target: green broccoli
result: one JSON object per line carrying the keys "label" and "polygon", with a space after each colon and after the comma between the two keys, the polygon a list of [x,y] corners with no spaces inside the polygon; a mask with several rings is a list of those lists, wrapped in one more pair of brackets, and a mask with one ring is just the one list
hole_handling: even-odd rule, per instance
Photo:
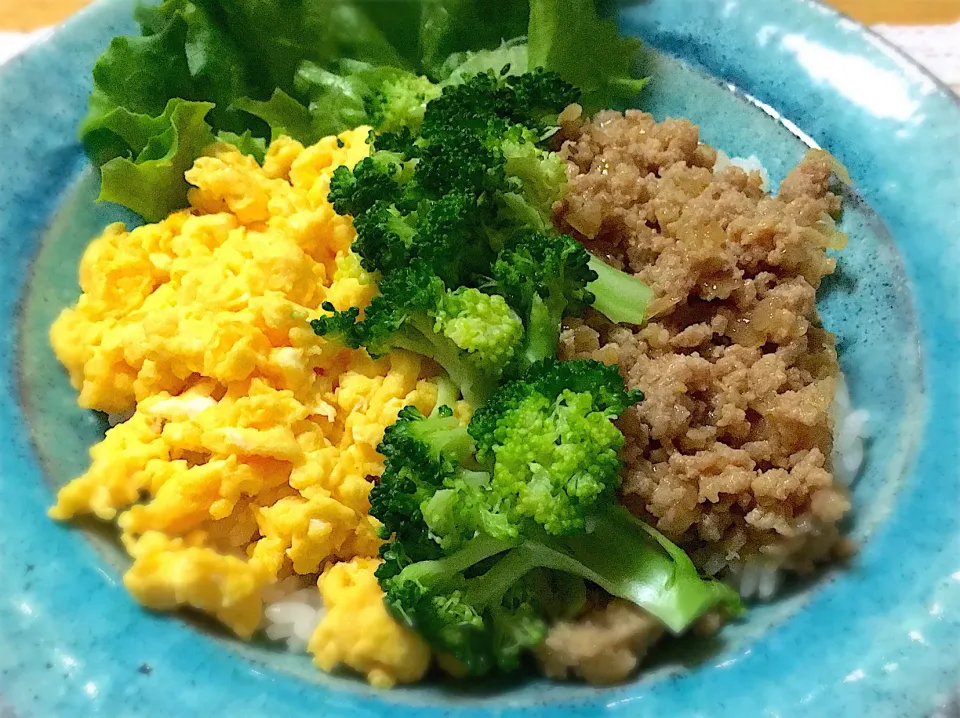
{"label": "green broccoli", "polygon": [[379,282],[380,295],[374,298],[360,321],[357,307],[338,312],[328,302],[322,306],[331,315],[314,319],[311,324],[316,335],[338,339],[351,348],[365,348],[375,357],[397,348],[411,351],[436,361],[471,404],[479,407],[496,387],[506,366],[513,361],[522,335],[522,325],[519,318],[507,305],[478,291],[464,288],[449,293],[442,280],[419,261]]}
{"label": "green broccoli", "polygon": [[411,258],[420,259],[432,267],[437,274],[452,286],[461,286],[465,279],[485,272],[492,261],[492,257],[485,244],[475,240],[477,228],[482,223],[484,211],[477,199],[467,193],[451,192],[435,200],[423,200],[418,204],[416,212],[418,231]]}
{"label": "green broccoli", "polygon": [[443,485],[446,479],[457,474],[460,460],[472,458],[475,444],[465,428],[453,415],[449,405],[438,398],[437,408],[426,418],[415,407],[405,407],[400,413],[396,422],[385,431],[383,440],[378,448],[386,460],[385,471],[370,493],[371,511],[382,523],[383,539],[394,538],[380,548],[385,562],[379,569],[379,576],[395,575],[410,563],[440,557],[441,551],[423,517],[421,505],[430,499]]}
{"label": "green broccoli", "polygon": [[405,409],[378,449],[387,458],[381,482],[371,491],[371,514],[383,523],[382,565],[376,570],[389,610],[469,675],[516,670],[523,654],[543,641],[547,615],[570,615],[582,605],[584,579],[612,594],[638,604],[678,634],[712,607],[739,612],[737,595],[721,583],[701,580],[686,554],[615,503],[620,463],[616,455],[625,438],[611,421],[642,396],[626,390],[617,369],[591,361],[560,362],[550,359],[534,365],[523,378],[503,385],[464,428],[444,406],[426,418],[415,409]]}
{"label": "green broccoli", "polygon": [[653,299],[653,290],[634,276],[610,266],[595,256],[591,256],[588,263],[591,270],[596,274],[596,278],[587,285],[586,289],[594,298],[591,306],[613,322],[641,325],[646,321],[649,304]]}
{"label": "green broccoli", "polygon": [[518,669],[523,653],[536,647],[546,635],[546,621],[538,596],[524,575],[517,576],[505,558],[497,561],[492,569],[479,576],[467,578],[468,573],[483,567],[488,560],[510,549],[511,545],[481,535],[452,555],[410,564],[396,575],[381,579],[387,607],[401,622],[417,631],[435,650],[449,656],[467,675],[482,675],[496,669],[505,672]]}
{"label": "green broccoli", "polygon": [[436,540],[448,551],[480,533],[507,542],[531,533],[570,535],[583,531],[596,506],[611,499],[619,483],[619,451],[625,438],[611,421],[643,396],[638,392],[626,392],[616,368],[589,361],[560,362],[548,359],[532,367],[522,379],[505,384],[474,415],[468,432],[476,441],[475,455],[458,460],[463,471],[448,474],[432,496],[419,504],[425,520]]}
{"label": "green broccoli", "polygon": [[411,248],[415,228],[411,224],[408,218],[398,212],[394,206],[378,200],[369,210],[359,215],[353,222],[358,235],[352,249],[360,259],[361,266],[368,272],[382,272],[386,274],[409,266],[413,260]]}
{"label": "green broccoli", "polygon": [[444,294],[436,309],[434,331],[449,339],[466,353],[466,359],[484,373],[498,377],[513,360],[523,335],[523,325],[520,319],[501,296],[484,294],[477,289],[463,287]]}
{"label": "green broccoli", "polygon": [[369,272],[379,272],[385,277],[416,262],[429,266],[444,281],[455,286],[459,285],[461,277],[484,271],[491,261],[481,244],[475,251],[465,251],[471,244],[479,220],[477,204],[474,199],[459,193],[449,193],[436,200],[420,200],[414,211],[404,215],[393,203],[378,201],[354,219],[357,236],[352,248],[360,257],[362,266]]}
{"label": "green broccoli", "polygon": [[528,129],[515,126],[506,135],[501,145],[505,161],[504,168],[507,184],[511,191],[501,191],[501,217],[508,216],[515,225],[523,229],[533,229],[544,232],[551,229],[551,213],[554,203],[562,198],[567,180],[566,175],[566,164],[559,154],[545,150],[538,146],[539,139]]}
{"label": "green broccoli", "polygon": [[[616,368],[586,360],[563,362],[550,359],[533,366],[522,379],[502,385],[488,402],[475,412],[468,431],[451,418],[424,417],[410,411],[388,431],[379,449],[386,458],[386,469],[376,495],[390,495],[402,509],[397,514],[389,503],[375,502],[372,512],[390,532],[400,531],[395,518],[409,512],[413,501],[435,541],[447,551],[459,547],[479,533],[507,542],[532,533],[569,536],[583,531],[596,506],[611,500],[619,484],[619,452],[625,438],[612,421],[643,396],[638,392],[627,392]],[[394,484],[397,477],[423,477],[399,489]],[[423,485],[431,487],[428,496],[422,492]]]}
{"label": "green broccoli", "polygon": [[372,135],[373,153],[349,171],[345,167],[335,171],[329,197],[337,213],[353,216],[358,235],[354,248],[368,271],[380,271],[385,277],[417,258],[425,262],[446,281],[457,286],[475,286],[476,278],[485,276],[506,235],[516,231],[548,229],[552,204],[562,195],[565,181],[564,162],[544,147],[545,127],[555,123],[558,113],[578,96],[576,90],[551,73],[538,72],[516,77],[500,77],[490,72],[472,77],[460,85],[447,87],[426,105],[422,126],[404,122]]}
{"label": "green broccoli", "polygon": [[594,297],[586,286],[598,276],[589,266],[589,255],[582,245],[567,235],[547,234],[534,232],[518,236],[511,245],[501,251],[491,269],[492,282],[488,289],[504,296],[508,302],[523,319],[526,331],[522,359],[527,366],[556,355],[563,316],[578,313],[593,302]]}
{"label": "green broccoli", "polygon": [[[352,216],[357,234],[353,247],[365,270],[378,276],[379,294],[359,322],[341,313],[313,322],[318,335],[339,335],[350,347],[364,347],[377,356],[397,347],[421,353],[442,365],[470,402],[479,407],[505,373],[513,377],[540,360],[555,356],[562,318],[593,305],[616,320],[642,323],[650,291],[635,279],[596,260],[575,239],[552,232],[550,217],[553,205],[562,195],[566,176],[564,161],[544,145],[560,111],[577,97],[577,91],[554,74],[536,71],[516,76],[485,72],[451,85],[426,104],[421,123],[406,122],[372,137],[374,152],[351,169],[338,168],[332,176],[329,198],[338,213]],[[428,93],[426,82],[404,76],[396,92],[405,97]],[[500,295],[506,303],[483,296]]]}
{"label": "green broccoli", "polygon": [[735,616],[743,610],[737,593],[723,583],[701,579],[686,553],[612,502],[600,509],[593,532],[567,538],[535,537],[510,543],[479,535],[457,551],[444,557],[411,562],[398,572],[378,569],[387,607],[396,618],[420,634],[436,651],[450,657],[467,675],[480,675],[496,670],[507,672],[517,669],[522,655],[537,646],[545,637],[547,606],[572,598],[559,587],[569,583],[537,580],[546,570],[589,581],[613,595],[628,600],[643,608],[677,635],[714,607]]}
{"label": "green broccoli", "polygon": [[508,68],[498,74],[492,71],[481,72],[470,77],[463,78],[461,82],[444,87],[441,95],[428,104],[421,130],[422,135],[429,139],[450,136],[460,131],[487,127],[490,119],[499,120],[504,129],[517,125],[525,127],[540,136],[551,133],[555,127],[558,114],[569,105],[580,101],[580,91],[556,74],[539,68],[520,75],[511,75]]}
{"label": "green broccoli", "polygon": [[344,166],[337,167],[331,179],[328,199],[337,213],[357,218],[372,208],[379,202],[389,205],[399,199],[402,185],[409,174],[410,166],[400,154],[387,151],[379,151],[357,162],[352,171]]}
{"label": "green broccoli", "polygon": [[470,434],[477,442],[477,461],[492,474],[490,489],[499,513],[510,518],[510,539],[521,534],[530,521],[551,535],[570,535],[583,532],[596,506],[612,499],[620,481],[618,453],[625,439],[612,420],[643,397],[639,391],[626,391],[617,367],[586,360],[562,362],[549,358],[532,366],[521,379],[504,385],[487,404],[477,410],[470,425]]}
{"label": "green broccoli", "polygon": [[527,365],[556,355],[563,316],[580,314],[589,305],[615,322],[643,324],[652,295],[650,288],[635,278],[606,264],[588,253],[584,246],[569,236],[534,232],[516,236],[512,244],[502,249],[492,267],[489,290],[503,295],[524,320],[526,335],[522,357]]}
{"label": "green broccoli", "polygon": [[[438,432],[439,428],[456,430],[460,436],[465,430],[433,419],[416,424],[420,443],[416,452],[398,451],[391,428],[379,450],[388,458],[380,489],[397,494],[390,478],[395,475],[411,476],[425,470],[432,490],[427,497],[420,492],[421,481],[406,487],[414,491],[417,506],[432,536],[446,551],[458,547],[478,533],[509,542],[528,534],[571,535],[584,531],[597,506],[610,501],[619,485],[619,460],[617,455],[625,439],[612,421],[643,396],[637,391],[626,392],[617,368],[590,361],[559,362],[551,359],[535,364],[522,379],[505,384],[475,413],[468,429],[470,442],[457,439],[458,454],[445,456],[444,472],[437,474],[432,463],[421,466],[424,454],[437,455],[453,439]],[[387,504],[378,504],[371,512],[390,530],[395,529]],[[399,435],[407,439],[411,434],[411,421],[405,421]],[[399,502],[408,510],[410,498]]]}
{"label": "green broccoli", "polygon": [[301,118],[297,140],[305,141],[340,132],[346,128],[368,124],[381,131],[390,131],[407,127],[416,129],[422,121],[426,103],[440,94],[440,88],[427,78],[397,67],[381,66],[344,58],[332,68],[326,68],[310,60],[301,63],[293,80],[297,96],[307,102],[307,108],[289,96],[282,106],[276,99],[273,104],[245,102],[243,108],[262,117],[265,110],[274,109],[274,114],[267,114],[262,119],[277,121],[276,109],[283,108]]}

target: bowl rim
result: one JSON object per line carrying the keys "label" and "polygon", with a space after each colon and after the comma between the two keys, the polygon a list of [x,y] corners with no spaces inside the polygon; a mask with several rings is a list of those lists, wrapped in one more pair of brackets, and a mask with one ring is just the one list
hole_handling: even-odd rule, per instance
{"label": "bowl rim", "polygon": [[[401,708],[378,694],[353,693],[344,697],[321,692],[325,689],[312,685],[297,685],[295,679],[251,666],[231,655],[227,659],[232,665],[222,665],[224,660],[214,642],[197,648],[190,629],[170,625],[174,622],[140,613],[124,596],[123,589],[104,576],[97,576],[96,559],[91,551],[67,545],[78,541],[65,531],[57,531],[54,550],[87,562],[84,581],[96,577],[101,585],[92,588],[77,608],[83,608],[85,603],[102,600],[116,615],[118,626],[129,628],[135,640],[143,640],[145,631],[154,631],[163,636],[173,651],[193,651],[196,655],[183,666],[202,675],[216,676],[232,685],[240,686],[246,681],[260,688],[277,689],[286,705],[298,713],[323,694],[329,708],[358,715],[377,715]],[[117,7],[130,5],[126,0],[97,0],[33,46],[0,66],[0,93],[6,92],[23,64],[41,65],[59,53],[59,43],[113,13]],[[598,699],[576,705],[553,705],[515,709],[531,715],[576,715],[606,707],[613,713],[630,714],[636,710],[648,687],[640,685],[598,694]],[[13,496],[3,485],[5,476],[24,469],[33,459],[23,454],[24,446],[18,437],[11,435],[18,419],[22,419],[13,391],[0,398],[0,445],[7,444],[14,448],[10,456],[0,457],[0,502]],[[857,31],[875,49],[881,48],[923,76],[952,104],[956,119],[960,120],[960,98],[919,64],[873,31],[858,24]],[[58,624],[52,615],[47,618],[53,622],[38,628],[36,617],[21,613],[14,617],[20,624],[13,632],[0,627],[0,645],[13,646],[13,638],[22,643],[25,637],[34,637],[47,648],[54,645]],[[37,705],[59,706],[68,714],[75,714],[91,703],[87,684],[81,672],[65,664],[54,667],[65,672],[64,680],[72,692],[62,703],[42,703],[55,698],[39,696]],[[119,630],[114,626],[103,634],[104,626],[75,637],[78,645],[90,643],[91,659],[75,655],[73,660],[110,666],[112,650],[102,643]],[[851,25],[857,24],[845,15],[814,0],[773,0],[767,8],[805,8],[826,18],[844,19]],[[18,547],[7,544],[0,537],[0,557],[9,551],[7,564],[0,559],[0,582],[4,573],[27,566],[24,561],[27,544]],[[20,295],[20,287],[15,272],[20,265],[10,264],[0,275],[10,274],[0,290],[0,303],[14,307]],[[29,680],[46,670],[48,677],[53,668],[31,667],[0,657],[0,669],[15,679]],[[242,715],[252,715],[251,710],[265,712],[267,705],[248,693],[241,691],[230,699]],[[0,347],[0,370],[4,375],[4,381],[11,382],[16,348],[8,346],[9,340]],[[402,709],[405,716],[433,716],[450,709],[450,705],[438,707],[404,703]],[[138,686],[137,690],[151,702],[137,708],[154,711],[163,707],[164,691],[154,688],[149,691]],[[54,205],[48,203],[28,218],[27,225],[31,230],[41,228]],[[64,567],[63,560],[56,554],[48,567],[41,566],[39,559],[27,573],[38,574],[50,569],[61,571]],[[471,703],[460,712],[481,715],[490,711],[491,703]],[[107,696],[101,693],[98,709],[107,711],[122,708],[127,704],[106,704]],[[220,662],[213,672],[205,672],[198,664],[205,660]],[[10,236],[3,236],[7,229],[0,220],[0,246],[9,246]],[[952,595],[958,594],[959,573],[950,578]],[[0,588],[0,602],[14,595],[9,589]],[[951,344],[960,344],[955,333],[947,338]],[[13,692],[9,695],[18,701],[22,699],[22,692]],[[951,430],[956,437],[956,426],[945,425],[945,432]],[[154,681],[170,680],[154,673]],[[951,628],[951,636],[958,635],[955,623]],[[714,715],[726,714],[721,706]],[[8,615],[0,608],[0,619]],[[797,710],[796,715],[813,714]],[[916,83],[916,79],[907,77],[907,82]],[[35,475],[34,466],[26,475]],[[503,714],[514,714],[507,707]],[[955,665],[960,668],[960,659],[955,659]],[[0,709],[6,698],[0,697]],[[123,646],[133,645],[128,639]],[[19,701],[13,708],[21,709]],[[137,713],[151,716],[157,713]]]}

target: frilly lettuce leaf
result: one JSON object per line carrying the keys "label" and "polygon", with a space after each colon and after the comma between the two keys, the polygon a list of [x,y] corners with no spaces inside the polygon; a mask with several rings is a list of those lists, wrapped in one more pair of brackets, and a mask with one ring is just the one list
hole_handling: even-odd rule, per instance
{"label": "frilly lettuce leaf", "polygon": [[89,110],[79,129],[80,136],[92,161],[100,165],[116,157],[137,155],[144,149],[152,136],[163,133],[169,128],[169,116],[164,115],[169,101],[174,98],[190,98],[193,94],[185,56],[181,51],[186,40],[187,25],[180,17],[166,24],[161,32],[145,37],[118,37],[113,39],[108,50],[99,58],[93,69],[94,88],[89,100]]}
{"label": "frilly lettuce leaf", "polygon": [[116,156],[101,166],[101,191],[99,199],[125,205],[148,221],[159,221],[173,209],[186,206],[189,186],[183,174],[216,138],[205,118],[213,108],[213,103],[185,101],[177,98],[170,100],[161,116],[155,119],[144,115],[144,124],[163,121],[167,128],[151,137],[134,157]]}
{"label": "frilly lettuce leaf", "polygon": [[590,112],[612,105],[617,101],[635,97],[646,82],[632,77],[631,72],[641,45],[639,39],[620,36],[614,22],[599,17],[593,0],[531,0],[528,42],[530,67],[542,67],[557,72],[567,81],[580,88],[583,93],[582,105]]}
{"label": "frilly lettuce leaf", "polygon": [[261,119],[270,129],[270,141],[280,136],[286,135],[311,144],[315,139],[312,128],[312,121],[308,108],[278,87],[267,101],[260,101],[245,97],[236,99],[233,105],[238,109],[242,110],[254,117]]}
{"label": "frilly lettuce leaf", "polygon": [[455,53],[448,56],[441,72],[445,83],[455,84],[465,77],[487,70],[498,72],[509,66],[509,74],[521,74],[536,66],[558,73],[568,82],[580,88],[583,94],[581,102],[588,114],[636,97],[647,80],[634,78],[631,72],[642,43],[637,39],[620,36],[614,23],[599,16],[593,0],[530,0],[528,35],[500,43],[495,49]]}
{"label": "frilly lettuce leaf", "polygon": [[469,77],[485,71],[491,70],[499,75],[505,71],[510,75],[519,75],[527,71],[529,64],[529,52],[525,36],[500,43],[499,47],[488,50],[454,53],[447,58],[441,72],[444,84],[457,84]]}
{"label": "frilly lettuce leaf", "polygon": [[443,69],[452,54],[480,50],[495,50],[504,42],[527,34],[530,11],[530,3],[520,0],[425,0],[422,4],[419,41],[420,56],[420,72],[436,80],[444,79]]}

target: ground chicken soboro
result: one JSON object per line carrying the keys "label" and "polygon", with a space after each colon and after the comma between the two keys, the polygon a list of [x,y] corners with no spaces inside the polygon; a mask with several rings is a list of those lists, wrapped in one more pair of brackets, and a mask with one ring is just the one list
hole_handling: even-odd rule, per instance
{"label": "ground chicken soboro", "polygon": [[[776,198],[761,191],[761,175],[732,167],[713,172],[717,151],[699,142],[698,129],[686,120],[668,120],[658,125],[646,112],[601,112],[591,123],[564,126],[570,192],[556,210],[556,225],[582,240],[593,252],[644,280],[656,292],[649,323],[642,328],[612,325],[595,313],[569,323],[562,336],[561,358],[589,357],[619,364],[630,388],[642,389],[647,397],[620,420],[626,436],[623,500],[633,511],[687,549],[701,567],[714,574],[730,562],[757,560],[799,572],[830,556],[839,535],[836,525],[850,507],[845,488],[834,484],[830,463],[832,432],[830,409],[839,372],[833,335],[821,328],[815,302],[816,288],[836,267],[826,248],[839,248],[844,238],[833,224],[841,203],[827,188],[835,165],[826,153],[812,152],[785,179]],[[591,680],[591,654],[575,645],[590,645],[580,634],[589,626],[606,626],[608,617],[594,612],[582,618],[579,632],[566,625],[550,634],[542,657],[547,668],[571,670]],[[615,642],[642,655],[648,644],[640,634],[656,638],[643,621],[635,620],[637,639],[618,635]],[[607,641],[610,632],[593,629],[597,641]],[[629,671],[631,660],[617,662]]]}
{"label": "ground chicken soboro", "polygon": [[617,598],[603,606],[592,609],[577,619],[558,622],[551,627],[546,638],[537,651],[544,672],[548,677],[563,679],[573,672],[595,685],[620,682],[635,670],[649,648],[658,640],[665,630],[659,621],[632,603]]}

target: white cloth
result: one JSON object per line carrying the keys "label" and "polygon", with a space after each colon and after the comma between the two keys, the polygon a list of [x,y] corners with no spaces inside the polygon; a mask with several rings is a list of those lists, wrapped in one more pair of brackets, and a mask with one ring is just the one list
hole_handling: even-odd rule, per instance
{"label": "white cloth", "polygon": [[4,32],[0,31],[0,65],[4,62],[18,54],[35,42],[50,34],[51,29],[43,29],[31,33],[11,32]]}
{"label": "white cloth", "polygon": [[917,26],[904,26],[878,25],[873,29],[914,58],[947,84],[960,92],[960,22],[951,25]]}

